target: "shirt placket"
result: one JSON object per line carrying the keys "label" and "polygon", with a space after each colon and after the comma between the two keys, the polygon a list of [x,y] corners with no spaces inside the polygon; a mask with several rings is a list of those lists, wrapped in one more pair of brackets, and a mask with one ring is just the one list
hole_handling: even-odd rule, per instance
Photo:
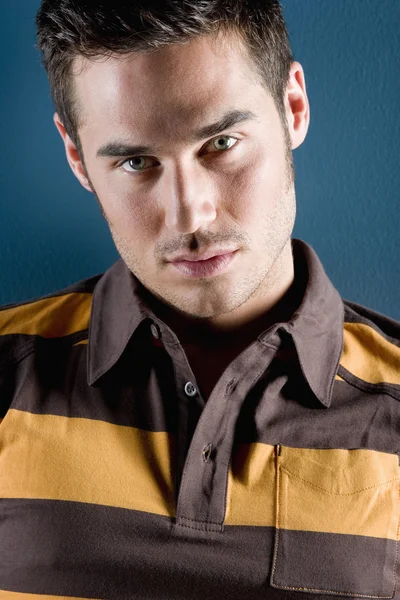
{"label": "shirt placket", "polygon": [[[203,406],[191,438],[187,453],[182,453],[182,448],[177,449],[182,473],[177,494],[177,504],[174,531],[176,535],[196,535],[196,532],[222,532],[225,515],[228,476],[235,433],[239,425],[238,420],[241,409],[249,391],[268,368],[276,353],[276,349],[257,342],[244,351],[226,370],[214,389],[207,402],[202,401],[198,406]],[[187,396],[192,400],[201,397],[195,378],[181,347],[177,346],[175,351],[184,355],[176,358],[183,371],[177,370],[177,384],[180,389],[178,393]],[[180,444],[184,444],[185,440],[180,438]],[[180,400],[185,404],[184,397]],[[184,376],[189,374],[189,379]],[[184,424],[180,422],[179,427]]]}

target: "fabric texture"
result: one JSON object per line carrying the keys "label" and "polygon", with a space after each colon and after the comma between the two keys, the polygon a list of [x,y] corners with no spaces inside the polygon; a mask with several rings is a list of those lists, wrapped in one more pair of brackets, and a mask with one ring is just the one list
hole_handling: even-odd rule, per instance
{"label": "fabric texture", "polygon": [[208,399],[203,397],[187,357],[175,333],[149,308],[149,293],[120,258],[107,271],[32,301],[0,307],[0,599],[79,598],[106,600],[154,599],[319,600],[330,597],[373,598],[400,598],[400,567],[398,562],[400,421],[400,323],[368,308],[341,298],[312,247],[302,240],[292,239],[296,281],[305,288],[303,300],[288,322],[278,322],[264,331],[227,366]]}

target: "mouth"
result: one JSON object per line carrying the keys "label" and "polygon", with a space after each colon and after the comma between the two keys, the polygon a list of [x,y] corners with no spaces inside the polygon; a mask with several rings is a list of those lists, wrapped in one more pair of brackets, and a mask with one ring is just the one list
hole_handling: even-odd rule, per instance
{"label": "mouth", "polygon": [[211,248],[198,255],[194,253],[189,253],[183,254],[179,256],[174,259],[170,260],[170,262],[183,262],[181,261],[194,262],[203,261],[220,256],[226,255],[236,251],[238,248],[233,249],[227,248],[223,248],[219,249],[215,248],[213,249]]}
{"label": "mouth", "polygon": [[175,268],[188,278],[206,278],[221,274],[227,270],[238,253],[237,250],[227,254],[215,256],[206,260],[189,261],[185,260],[170,263],[175,267]]}

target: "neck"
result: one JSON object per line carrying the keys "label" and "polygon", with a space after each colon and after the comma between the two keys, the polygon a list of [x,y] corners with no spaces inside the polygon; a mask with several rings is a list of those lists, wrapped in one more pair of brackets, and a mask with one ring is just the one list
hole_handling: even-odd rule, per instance
{"label": "neck", "polygon": [[277,298],[268,308],[260,306],[256,315],[249,318],[243,317],[242,322],[221,329],[204,319],[194,318],[177,312],[151,294],[148,296],[148,301],[155,314],[165,321],[174,332],[183,346],[188,348],[197,349],[201,352],[211,350],[221,351],[230,347],[246,347],[261,333],[278,322],[285,322],[289,320],[302,301],[307,283],[307,268],[303,261],[297,261],[292,257],[291,268],[286,285],[280,284],[280,292],[274,293]]}

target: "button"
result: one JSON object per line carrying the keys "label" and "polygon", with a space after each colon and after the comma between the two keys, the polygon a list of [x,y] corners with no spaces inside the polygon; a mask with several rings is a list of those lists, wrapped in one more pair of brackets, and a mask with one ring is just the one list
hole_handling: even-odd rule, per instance
{"label": "button", "polygon": [[212,450],[213,448],[212,444],[209,444],[203,448],[202,453],[202,458],[205,463],[209,462],[211,455]]}
{"label": "button", "polygon": [[190,381],[186,383],[185,388],[185,393],[189,396],[193,396],[197,394],[197,389]]}
{"label": "button", "polygon": [[159,339],[161,336],[159,329],[156,324],[152,323],[150,328],[153,336],[155,339]]}

